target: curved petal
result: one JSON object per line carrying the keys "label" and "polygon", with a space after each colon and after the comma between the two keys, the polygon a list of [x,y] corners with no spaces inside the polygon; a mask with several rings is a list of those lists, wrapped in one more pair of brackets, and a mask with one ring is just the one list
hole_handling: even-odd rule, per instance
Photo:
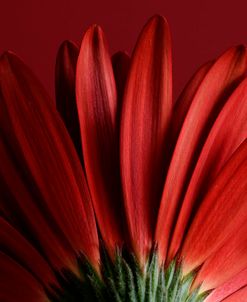
{"label": "curved petal", "polygon": [[208,72],[212,66],[214,62],[208,62],[204,64],[196,71],[196,72],[190,80],[184,89],[176,102],[173,110],[172,123],[172,140],[175,144],[176,142],[180,131],[186,116],[188,112],[194,97],[197,91]]}
{"label": "curved petal", "polygon": [[198,89],[195,95],[182,127],[172,158],[165,183],[158,219],[156,231],[156,243],[157,241],[161,261],[165,260],[172,229],[173,229],[179,207],[183,199],[183,195],[198,157],[200,151],[212,125],[222,107],[226,101],[228,96],[243,77],[246,70],[246,50],[244,46],[239,46],[229,50],[220,57],[211,68]]}
{"label": "curved petal", "polygon": [[100,27],[94,25],[88,29],[83,38],[77,65],[76,84],[77,103],[82,139],[85,168],[88,182],[100,231],[107,248],[112,256],[117,245],[121,246],[123,242],[122,216],[123,212],[121,208],[121,195],[119,165],[119,138],[117,123],[117,97],[114,77],[110,58],[103,33]]}
{"label": "curved petal", "polygon": [[120,128],[121,114],[123,102],[123,99],[125,88],[127,77],[129,71],[130,63],[130,58],[128,54],[124,52],[120,51],[111,56],[114,75],[116,83],[117,93],[117,119],[119,130]]}
{"label": "curved petal", "polygon": [[75,82],[76,66],[79,53],[79,49],[77,45],[70,41],[64,41],[59,48],[56,61],[55,76],[56,107],[61,116],[68,131],[72,139],[78,154],[82,160],[81,136],[80,133],[80,129],[78,116],[75,93]]}
{"label": "curved petal", "polygon": [[229,240],[210,257],[206,260],[200,269],[198,273],[194,282],[194,286],[201,284],[200,290],[203,291],[211,290],[220,286],[227,281],[247,267],[247,225],[245,220],[243,224],[237,231]]}
{"label": "curved petal", "polygon": [[122,104],[122,100],[124,93],[125,86],[128,73],[130,64],[130,59],[129,55],[125,52],[119,51],[112,56],[112,63],[116,84],[118,99],[119,114],[121,112]]}
{"label": "curved petal", "polygon": [[35,185],[31,180],[27,179],[27,175],[20,173],[26,171],[21,167],[15,166],[15,159],[11,150],[6,148],[6,141],[2,142],[2,134],[0,137],[0,156],[1,160],[0,171],[0,189],[1,201],[0,205],[1,211],[6,219],[12,223],[17,229],[21,231],[30,242],[40,251],[45,254],[49,262],[54,269],[60,269],[64,267],[72,268],[72,270],[76,269],[75,264],[74,254],[66,239],[59,231],[51,216],[45,211],[44,206],[39,200],[41,199],[34,190]]}
{"label": "curved petal", "polygon": [[193,221],[185,240],[181,253],[184,264],[183,268],[185,273],[191,271],[202,264],[203,262],[225,244],[228,243],[231,249],[231,241],[234,242],[233,238],[239,230],[242,225],[247,222],[247,201],[246,197],[247,191],[247,140],[245,140],[236,151],[213,183],[201,206]]}
{"label": "curved petal", "polygon": [[[91,201],[80,163],[72,143],[63,124],[42,87],[23,62],[11,53],[5,53],[0,60],[0,95],[2,99],[0,103],[0,123],[2,144],[9,154],[5,154],[11,167],[19,170],[11,173],[24,176],[25,186],[33,196],[33,200],[39,199],[39,206],[51,216],[60,231],[76,253],[82,252],[97,266],[99,255],[97,233]],[[1,166],[3,179],[10,178],[4,162]],[[8,194],[14,194],[13,188],[16,184],[10,181],[6,189]],[[23,197],[19,196],[19,204]]]}
{"label": "curved petal", "polygon": [[121,124],[121,164],[122,180],[126,211],[132,246],[141,261],[145,258],[151,247],[157,212],[163,184],[164,172],[161,167],[165,167],[165,152],[168,142],[166,138],[168,128],[171,116],[172,104],[171,43],[169,28],[166,20],[159,16],[155,16],[147,23],[142,32],[135,48],[127,81],[123,105]]}
{"label": "curved petal", "polygon": [[234,92],[223,108],[215,122],[204,145],[195,168],[186,193],[183,202],[172,238],[169,250],[169,258],[173,258],[178,250],[185,232],[187,224],[192,213],[193,207],[198,206],[199,201],[203,199],[203,194],[205,194],[218,173],[222,168],[230,157],[238,147],[247,137],[247,79],[245,79]]}
{"label": "curved petal", "polygon": [[23,302],[49,302],[42,287],[33,277],[32,275],[21,266],[19,265],[9,257],[4,254],[5,253],[0,252],[0,301],[9,302],[14,302],[18,301]]}
{"label": "curved petal", "polygon": [[206,302],[217,302],[224,301],[224,299],[233,294],[242,288],[242,287],[247,286],[247,268],[240,272],[232,278],[219,287],[212,291],[205,301]]}
{"label": "curved petal", "polygon": [[56,284],[55,277],[51,269],[45,260],[29,242],[14,228],[6,221],[0,217],[0,241],[1,249],[6,254],[10,256],[27,269],[43,286],[47,286],[52,283]]}
{"label": "curved petal", "polygon": [[223,302],[246,302],[247,298],[247,286],[245,286],[228,297],[225,299],[221,301]]}

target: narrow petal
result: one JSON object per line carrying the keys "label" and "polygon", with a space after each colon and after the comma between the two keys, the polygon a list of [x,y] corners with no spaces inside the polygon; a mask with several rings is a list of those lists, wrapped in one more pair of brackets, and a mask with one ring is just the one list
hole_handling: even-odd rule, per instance
{"label": "narrow petal", "polygon": [[229,280],[219,287],[212,291],[210,295],[207,298],[205,302],[217,302],[224,301],[224,299],[241,289],[242,287],[247,286],[247,268],[246,268]]}
{"label": "narrow petal", "polygon": [[176,102],[173,110],[172,125],[172,139],[174,143],[176,142],[180,131],[186,116],[189,110],[190,106],[197,91],[205,77],[208,72],[212,66],[214,62],[207,62],[200,67],[193,76],[184,89]]}
{"label": "narrow petal", "polygon": [[111,255],[113,254],[117,245],[122,245],[123,239],[121,200],[120,178],[119,167],[119,138],[117,123],[117,99],[115,83],[110,56],[108,52],[105,39],[102,31],[100,27],[94,25],[88,29],[83,38],[77,65],[76,84],[77,102],[83,147],[83,151],[86,173],[90,191],[92,198],[99,228],[107,248]]}
{"label": "narrow petal", "polygon": [[57,109],[61,116],[70,135],[72,139],[78,154],[81,159],[82,157],[81,138],[80,131],[78,115],[76,103],[75,90],[75,82],[76,66],[79,53],[79,47],[73,43],[69,41],[64,41],[60,47],[57,55],[55,72],[56,104]]}
{"label": "narrow petal", "polygon": [[212,125],[221,109],[226,101],[228,96],[243,77],[246,70],[246,51],[244,46],[239,46],[229,50],[220,57],[211,68],[198,89],[195,95],[182,127],[172,158],[165,183],[158,219],[156,233],[156,241],[158,245],[161,260],[165,259],[171,234],[179,207],[183,199],[183,195],[198,157],[200,151]]}
{"label": "narrow petal", "polygon": [[226,298],[227,299],[222,300],[222,302],[246,302],[247,300],[247,286],[246,286],[242,288]]}
{"label": "narrow petal", "polygon": [[0,217],[0,240],[1,248],[5,253],[5,254],[9,255],[28,270],[42,285],[47,286],[52,283],[56,284],[55,277],[51,269],[45,260],[29,242],[14,228],[6,221]]}
{"label": "narrow petal", "polygon": [[17,302],[15,301],[24,302],[49,302],[42,287],[34,278],[32,275],[21,266],[17,264],[14,260],[4,254],[4,253],[0,252],[0,301],[7,302]]}
{"label": "narrow petal", "polygon": [[200,200],[202,200],[210,185],[218,173],[230,157],[238,147],[247,137],[247,79],[245,79],[234,92],[223,108],[215,122],[202,150],[192,176],[183,202],[172,238],[169,253],[169,258],[173,258],[178,250],[180,245],[188,222],[194,206],[198,206]]}
{"label": "narrow petal", "polygon": [[114,75],[116,83],[117,93],[117,115],[118,131],[120,131],[121,113],[122,111],[123,99],[125,88],[127,78],[129,70],[130,64],[130,58],[127,53],[120,51],[119,51],[112,56],[112,63]]}
{"label": "narrow petal", "polygon": [[120,113],[122,106],[122,100],[123,98],[125,85],[129,69],[130,63],[130,58],[128,54],[124,52],[120,51],[119,51],[112,56],[112,63],[116,84],[118,100],[118,108],[119,113]]}
{"label": "narrow petal", "polygon": [[[93,211],[88,190],[78,157],[67,132],[55,109],[40,84],[21,60],[11,53],[5,53],[0,60],[0,95],[2,99],[0,103],[0,121],[2,149],[8,149],[9,155],[5,154],[7,158],[18,171],[12,174],[24,175],[25,185],[33,196],[40,204],[40,208],[51,216],[58,228],[76,253],[82,252],[96,265],[98,261],[98,243],[97,234]],[[6,194],[15,194],[10,188],[16,184],[9,182]],[[8,178],[8,170],[4,170],[5,164],[3,162],[2,179]],[[19,202],[23,201],[20,194]]]}
{"label": "narrow petal", "polygon": [[171,45],[170,33],[166,20],[159,16],[155,16],[147,23],[142,32],[137,43],[133,56],[126,86],[121,123],[121,164],[122,180],[128,224],[130,232],[132,246],[140,259],[143,261],[152,245],[152,241],[154,229],[163,183],[165,160],[165,153],[167,142],[166,137],[171,115],[172,105]]}
{"label": "narrow petal", "polygon": [[[239,230],[242,225],[247,222],[247,201],[246,197],[247,191],[247,140],[245,140],[235,152],[224,168],[213,183],[200,208],[191,226],[187,235],[181,252],[184,264],[184,273],[188,272],[199,266],[209,257],[226,243],[231,247],[231,242],[235,242],[233,238]],[[241,245],[239,247],[241,253]],[[225,268],[221,273],[224,273]],[[244,237],[243,242],[244,245]]]}

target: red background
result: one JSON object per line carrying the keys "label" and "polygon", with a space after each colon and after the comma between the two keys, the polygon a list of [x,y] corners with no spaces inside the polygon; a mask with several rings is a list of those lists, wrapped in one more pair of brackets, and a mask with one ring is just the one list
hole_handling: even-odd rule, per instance
{"label": "red background", "polygon": [[0,11],[0,52],[10,48],[20,55],[39,77],[47,89],[53,94],[54,70],[56,51],[62,41],[68,39],[79,41],[83,32],[87,26],[95,22],[102,26],[108,38],[111,52],[123,49],[130,52],[133,47],[140,29],[149,17],[156,13],[166,16],[170,24],[173,40],[174,91],[176,96],[197,66],[218,55],[228,47],[237,44],[247,42],[247,0],[154,0],[127,0],[123,1],[111,0],[20,0],[1,0]]}

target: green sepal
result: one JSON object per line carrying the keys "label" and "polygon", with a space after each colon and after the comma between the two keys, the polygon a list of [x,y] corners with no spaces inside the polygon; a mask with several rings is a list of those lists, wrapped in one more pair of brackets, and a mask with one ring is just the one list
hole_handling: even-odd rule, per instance
{"label": "green sepal", "polygon": [[115,258],[111,259],[106,250],[102,248],[101,255],[100,275],[94,268],[82,255],[78,259],[78,264],[80,276],[76,275],[67,269],[57,273],[57,278],[60,288],[52,286],[49,290],[46,290],[47,295],[51,302],[82,302],[86,301],[99,302],[203,302],[209,293],[200,293],[198,288],[191,292],[191,286],[197,273],[193,272],[185,276],[182,275],[182,268],[180,263],[174,259],[167,267],[160,265],[157,252],[154,250],[151,254],[145,265],[141,267],[134,255],[116,249]]}

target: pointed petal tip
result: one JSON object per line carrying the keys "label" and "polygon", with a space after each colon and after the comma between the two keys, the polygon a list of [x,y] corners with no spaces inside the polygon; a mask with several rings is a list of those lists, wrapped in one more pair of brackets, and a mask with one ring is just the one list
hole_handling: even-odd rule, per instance
{"label": "pointed petal tip", "polygon": [[3,64],[8,64],[4,66],[7,67],[7,66],[11,69],[9,70],[15,69],[15,66],[23,65],[27,66],[24,62],[22,58],[17,54],[13,51],[12,50],[8,50],[4,52],[3,52],[1,56],[0,57],[0,63]]}
{"label": "pointed petal tip", "polygon": [[245,45],[243,44],[242,44],[235,46],[237,54],[238,52],[239,57],[241,57],[245,58],[245,69],[247,69],[247,49]]}
{"label": "pointed petal tip", "polygon": [[105,48],[107,45],[104,32],[100,26],[96,24],[92,24],[94,25],[89,26],[87,30],[84,33],[82,38],[82,42],[81,47],[83,43],[86,43],[89,47],[89,45],[93,46],[93,48],[97,49],[100,45],[104,45]]}
{"label": "pointed petal tip", "polygon": [[236,46],[236,49],[240,52],[246,52],[246,46],[244,44],[240,44]]}
{"label": "pointed petal tip", "polygon": [[85,33],[85,35],[88,33],[92,34],[94,36],[101,36],[103,34],[103,30],[100,25],[96,24],[91,24],[93,25],[89,26]]}
{"label": "pointed petal tip", "polygon": [[21,58],[12,51],[8,50],[9,51],[5,51],[0,57],[0,72],[2,76],[6,75],[7,74],[13,70],[13,65],[15,62],[19,63],[19,62],[23,63],[22,62]]}
{"label": "pointed petal tip", "polygon": [[148,22],[153,21],[153,22],[156,21],[154,22],[168,23],[167,19],[162,15],[156,14],[154,15],[150,18]]}
{"label": "pointed petal tip", "polygon": [[116,59],[120,57],[120,58],[125,57],[129,59],[130,56],[129,55],[127,51],[124,51],[120,50],[118,51],[112,55],[112,59],[115,59],[116,57]]}
{"label": "pointed petal tip", "polygon": [[73,48],[71,49],[78,48],[78,45],[74,42],[70,40],[65,40],[60,44],[59,49],[59,51],[65,49],[71,50],[69,49]]}
{"label": "pointed petal tip", "polygon": [[1,54],[0,59],[0,61],[7,61],[12,58],[14,57],[14,58],[18,57],[13,51],[9,50],[5,51]]}
{"label": "pointed petal tip", "polygon": [[232,51],[234,53],[238,54],[239,56],[243,56],[247,57],[247,50],[245,45],[243,44],[238,44],[240,45],[236,45],[227,50],[226,53],[227,51],[231,52]]}
{"label": "pointed petal tip", "polygon": [[166,18],[163,16],[156,14],[150,18],[147,22],[145,27],[150,27],[155,29],[160,28],[164,28],[169,29],[169,24]]}

